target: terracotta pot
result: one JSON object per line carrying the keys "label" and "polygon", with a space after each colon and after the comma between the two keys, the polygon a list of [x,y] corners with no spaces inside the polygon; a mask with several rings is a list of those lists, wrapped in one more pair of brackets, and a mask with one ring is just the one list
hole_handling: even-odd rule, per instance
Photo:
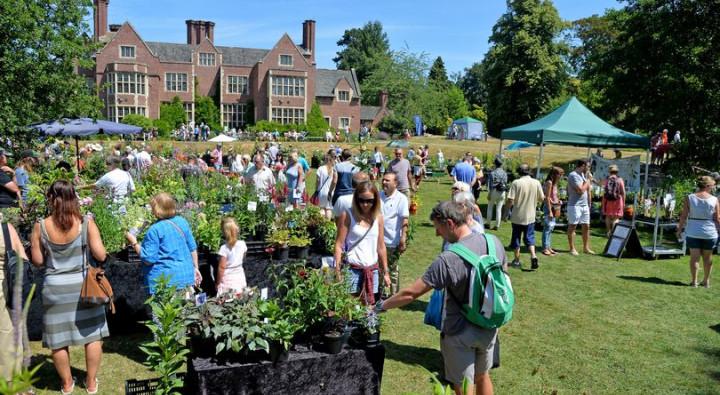
{"label": "terracotta pot", "polygon": [[417,203],[412,202],[409,206],[409,211],[411,215],[415,215],[417,213],[418,207]]}
{"label": "terracotta pot", "polygon": [[632,205],[626,205],[624,209],[624,218],[627,219],[632,219],[634,212],[634,206]]}

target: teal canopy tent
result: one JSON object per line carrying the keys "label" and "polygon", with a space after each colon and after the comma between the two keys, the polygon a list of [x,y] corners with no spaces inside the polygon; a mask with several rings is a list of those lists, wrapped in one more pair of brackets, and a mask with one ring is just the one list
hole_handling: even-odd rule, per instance
{"label": "teal canopy tent", "polygon": [[650,145],[649,138],[624,131],[611,125],[600,118],[581,103],[576,97],[572,97],[560,107],[547,115],[532,122],[522,125],[504,129],[501,133],[500,152],[502,152],[502,141],[505,139],[525,141],[540,146],[537,174],[539,176],[540,165],[542,158],[544,144],[556,144],[588,147],[588,152],[591,147],[628,148],[640,148],[649,151]]}
{"label": "teal canopy tent", "polygon": [[453,125],[455,125],[462,130],[462,136],[455,136],[452,138],[458,138],[461,140],[465,139],[474,140],[481,140],[483,136],[484,128],[483,122],[470,117],[465,117],[458,119],[454,120],[448,131],[449,132],[453,129]]}

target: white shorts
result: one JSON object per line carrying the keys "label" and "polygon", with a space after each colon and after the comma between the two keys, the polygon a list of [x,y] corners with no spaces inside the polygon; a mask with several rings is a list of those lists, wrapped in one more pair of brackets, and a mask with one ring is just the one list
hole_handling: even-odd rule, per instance
{"label": "white shorts", "polygon": [[451,336],[441,335],[440,347],[444,362],[445,377],[449,382],[459,385],[463,383],[463,378],[467,378],[471,384],[475,382],[475,376],[486,373],[491,369],[493,362],[493,354],[498,329],[484,329],[471,324],[466,324],[465,328],[460,332]]}
{"label": "white shorts", "polygon": [[589,206],[567,206],[567,212],[568,224],[572,225],[583,224],[590,224],[590,210]]}

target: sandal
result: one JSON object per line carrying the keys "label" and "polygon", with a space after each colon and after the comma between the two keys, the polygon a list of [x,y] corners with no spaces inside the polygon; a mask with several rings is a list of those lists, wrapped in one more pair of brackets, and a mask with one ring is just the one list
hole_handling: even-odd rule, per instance
{"label": "sandal", "polygon": [[99,382],[96,376],[95,381],[95,389],[91,391],[88,387],[87,382],[86,380],[85,383],[85,387],[87,394],[93,395],[98,393],[99,386]]}
{"label": "sandal", "polygon": [[689,283],[689,286],[695,288],[699,287],[698,286],[698,283],[696,282],[693,282]]}
{"label": "sandal", "polygon": [[61,386],[60,391],[62,395],[68,395],[72,394],[75,388],[76,380],[77,380],[74,376],[72,379],[72,384],[69,391],[65,391],[64,388],[64,387],[61,383]]}
{"label": "sandal", "polygon": [[709,282],[702,281],[699,285],[705,288],[710,288]]}
{"label": "sandal", "polygon": [[551,251],[547,250],[543,250],[542,253],[543,255],[550,256],[554,255]]}

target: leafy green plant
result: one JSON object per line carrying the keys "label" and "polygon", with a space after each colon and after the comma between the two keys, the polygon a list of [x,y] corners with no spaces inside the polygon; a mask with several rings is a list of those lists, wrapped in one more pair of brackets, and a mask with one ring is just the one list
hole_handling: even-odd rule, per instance
{"label": "leafy green plant", "polygon": [[32,369],[24,368],[19,371],[14,373],[9,381],[4,380],[0,380],[0,395],[14,395],[31,390],[34,383],[38,381],[37,373],[44,364],[40,363]]}
{"label": "leafy green plant", "polygon": [[337,231],[336,222],[328,220],[319,225],[316,231],[316,235],[322,239],[325,249],[325,253],[333,253],[335,248],[336,237]]}
{"label": "leafy green plant", "polygon": [[260,313],[268,320],[264,328],[268,340],[272,342],[277,342],[285,350],[289,350],[292,344],[292,340],[297,331],[301,329],[302,325],[295,320],[289,313],[282,309],[277,300],[270,300],[260,304]]}
{"label": "leafy green plant", "polygon": [[273,246],[280,247],[285,247],[289,246],[290,236],[290,231],[287,229],[273,229],[266,239],[266,241]]}
{"label": "leafy green plant", "polygon": [[292,235],[288,241],[288,246],[293,247],[305,247],[310,245],[311,241],[309,237],[308,236],[300,235],[294,234],[296,235]]}
{"label": "leafy green plant", "polygon": [[126,245],[126,241],[121,223],[122,216],[120,215],[119,206],[102,196],[97,196],[93,201],[91,205],[87,207],[87,212],[92,215],[98,228],[105,247],[108,253],[115,253],[123,249]]}
{"label": "leafy green plant", "polygon": [[146,325],[153,334],[153,340],[143,344],[140,348],[147,356],[145,364],[160,375],[156,395],[181,394],[176,389],[182,387],[183,381],[177,376],[185,362],[185,356],[190,352],[186,347],[187,338],[185,325],[182,318],[185,302],[178,292],[177,288],[169,284],[169,278],[163,275],[156,280],[155,293],[145,302],[152,308],[153,320],[147,321]]}

